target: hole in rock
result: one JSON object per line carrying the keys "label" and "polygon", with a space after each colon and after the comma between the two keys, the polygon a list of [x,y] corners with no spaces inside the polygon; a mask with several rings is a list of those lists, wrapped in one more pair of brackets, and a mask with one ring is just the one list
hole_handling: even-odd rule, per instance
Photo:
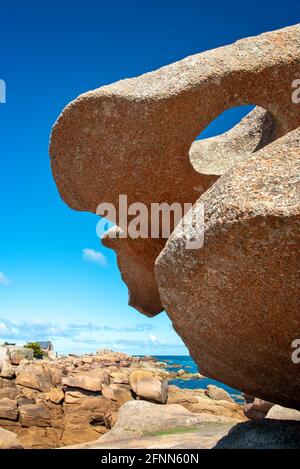
{"label": "hole in rock", "polygon": [[90,425],[95,426],[101,426],[105,425],[105,420],[104,415],[102,416],[98,415],[98,416],[91,417],[90,421]]}
{"label": "hole in rock", "polygon": [[192,144],[189,153],[191,163],[195,170],[203,174],[221,176],[237,162],[252,153],[259,150],[272,141],[274,134],[275,124],[271,114],[263,108],[251,106],[240,106],[225,111],[221,114],[203,130]]}

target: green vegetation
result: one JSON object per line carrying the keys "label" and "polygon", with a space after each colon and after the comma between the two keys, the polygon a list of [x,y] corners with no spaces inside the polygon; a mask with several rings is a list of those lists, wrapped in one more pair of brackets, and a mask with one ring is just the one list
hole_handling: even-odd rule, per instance
{"label": "green vegetation", "polygon": [[175,428],[163,430],[151,433],[147,433],[146,435],[151,436],[161,436],[173,434],[189,433],[193,432],[197,432],[199,429],[199,427],[179,427]]}
{"label": "green vegetation", "polygon": [[34,353],[34,358],[38,359],[42,359],[44,355],[44,353],[39,344],[35,342],[30,342],[23,346],[26,348],[32,349]]}

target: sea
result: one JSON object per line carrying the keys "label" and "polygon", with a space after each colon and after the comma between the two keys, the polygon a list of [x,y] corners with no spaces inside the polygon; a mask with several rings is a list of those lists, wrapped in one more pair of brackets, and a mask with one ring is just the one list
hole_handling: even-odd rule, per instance
{"label": "sea", "polygon": [[[227,391],[236,402],[240,404],[244,402],[241,392],[230,387],[218,381],[208,378],[204,377],[197,379],[183,380],[179,378],[170,381],[169,383],[177,386],[181,388],[196,389],[204,389],[210,384],[215,385]],[[180,368],[190,373],[201,373],[196,364],[190,356],[157,355],[152,356],[159,361],[167,364],[166,370],[171,371],[178,371]]]}

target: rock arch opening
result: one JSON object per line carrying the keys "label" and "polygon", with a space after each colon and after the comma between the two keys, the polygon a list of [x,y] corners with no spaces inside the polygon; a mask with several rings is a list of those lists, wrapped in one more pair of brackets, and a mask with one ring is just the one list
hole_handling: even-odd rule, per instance
{"label": "rock arch opening", "polygon": [[273,141],[275,133],[275,122],[270,112],[260,107],[256,107],[247,105],[235,107],[225,111],[221,114],[202,131],[192,144],[189,151],[190,162],[196,171],[202,174],[221,176],[236,163],[250,154],[261,149],[268,144]]}

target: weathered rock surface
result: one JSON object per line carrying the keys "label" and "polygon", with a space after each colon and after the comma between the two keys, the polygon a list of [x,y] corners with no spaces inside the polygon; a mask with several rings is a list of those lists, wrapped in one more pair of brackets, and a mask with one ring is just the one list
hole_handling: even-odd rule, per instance
{"label": "weathered rock surface", "polygon": [[4,379],[13,379],[15,376],[15,370],[11,363],[9,351],[6,347],[0,347],[0,377]]}
{"label": "weathered rock surface", "polygon": [[33,363],[31,362],[23,366],[22,366],[17,375],[16,380],[16,384],[22,386],[34,389],[35,390],[43,392],[48,392],[54,387],[62,382],[63,369],[54,365],[47,363]]}
{"label": "weathered rock surface", "polygon": [[99,438],[99,436],[107,431],[106,427],[101,426],[95,427],[97,426],[83,425],[78,425],[77,427],[65,430],[62,435],[61,439],[62,443],[66,446],[73,445],[78,443],[78,441],[83,442],[88,442],[93,440]]}
{"label": "weathered rock surface", "polygon": [[130,400],[132,400],[132,395],[130,391],[130,390],[125,387],[122,387],[115,384],[112,384],[108,386],[104,386],[102,389],[102,395],[109,400],[117,402],[120,406],[124,404],[126,402]]}
{"label": "weathered rock surface", "polygon": [[205,394],[209,397],[214,400],[224,400],[234,403],[234,401],[231,397],[229,393],[223,389],[214,385],[208,385],[205,391]]}
{"label": "weathered rock surface", "polygon": [[11,379],[1,378],[0,376],[0,389],[13,388],[15,387],[15,380]]}
{"label": "weathered rock surface", "polygon": [[52,403],[59,404],[64,400],[64,397],[65,395],[62,389],[61,388],[53,387],[47,394],[47,399],[49,399]]}
{"label": "weathered rock surface", "polygon": [[293,409],[284,408],[284,407],[278,405],[274,405],[268,412],[266,416],[266,418],[271,419],[284,420],[288,420],[299,421],[300,419],[300,411]]}
{"label": "weathered rock surface", "polygon": [[66,398],[64,399],[67,404],[78,404],[82,403],[85,398],[94,396],[96,394],[94,393],[80,388],[76,388],[70,387],[71,388],[66,388],[64,397]]}
{"label": "weathered rock surface", "polygon": [[209,449],[215,446],[217,442],[227,434],[234,424],[233,422],[202,422],[196,427],[173,428],[152,433],[136,438],[130,438],[118,440],[109,440],[107,441],[102,438],[89,443],[72,446],[72,449],[160,449]]}
{"label": "weathered rock surface", "polygon": [[4,398],[15,399],[17,398],[18,392],[16,388],[14,387],[6,387],[4,388],[0,388],[0,399]]}
{"label": "weathered rock surface", "polygon": [[111,402],[101,395],[97,397],[87,397],[78,405],[70,404],[72,405],[64,404],[64,430],[62,436],[62,443],[65,445],[71,445],[79,442],[90,441],[98,437],[109,430],[106,427],[106,417],[111,407]]}
{"label": "weathered rock surface", "polygon": [[5,419],[15,421],[18,419],[18,415],[19,413],[16,401],[8,398],[4,398],[0,399],[0,419]]}
{"label": "weathered rock surface", "polygon": [[101,376],[100,378],[99,374],[89,375],[79,374],[81,375],[73,376],[69,376],[62,379],[62,384],[67,386],[70,387],[83,389],[88,391],[97,392],[101,391],[102,387],[101,380]]}
{"label": "weathered rock surface", "polygon": [[240,420],[246,420],[241,407],[241,406],[236,403],[232,400],[224,399],[225,400],[217,399],[217,400],[210,397],[206,394],[206,390],[198,390],[182,389],[172,385],[169,388],[167,404],[180,404],[193,413],[201,413],[227,417],[231,419]]}
{"label": "weathered rock surface", "polygon": [[204,174],[216,175],[220,176],[230,169],[239,161],[244,159],[249,155],[262,148],[272,141],[274,137],[275,127],[275,123],[271,114],[267,111],[259,107],[257,107],[245,117],[236,125],[230,130],[218,136],[202,140],[197,140],[192,143],[189,154],[192,165],[199,173]]}
{"label": "weathered rock surface", "polygon": [[[137,78],[121,81],[84,94],[66,108],[53,128],[50,149],[52,171],[62,198],[74,209],[95,212],[98,204],[105,201],[113,204],[118,212],[120,194],[127,194],[127,203],[142,202],[149,207],[152,202],[204,203],[206,217],[205,242],[203,249],[186,250],[182,222],[178,225],[165,246],[165,239],[123,239],[118,228],[114,229],[118,236],[114,239],[107,235],[103,244],[116,250],[120,269],[130,291],[130,304],[149,316],[156,314],[164,308],[205,375],[217,379],[260,399],[299,408],[300,379],[297,367],[291,361],[291,343],[299,331],[299,150],[300,107],[292,99],[291,81],[300,74],[300,27],[295,26],[239,41],[234,44],[193,56]],[[196,136],[219,114],[230,107],[249,103],[261,106],[224,136],[193,143]]]}
{"label": "weathered rock surface", "polygon": [[168,382],[165,380],[159,380],[149,371],[138,370],[132,372],[129,378],[130,386],[134,393],[138,396],[144,399],[164,404],[167,400],[168,388]]}
{"label": "weathered rock surface", "polygon": [[266,417],[266,416],[270,410],[274,405],[273,403],[257,398],[251,397],[253,396],[244,395],[245,399],[245,403],[243,408],[245,416],[250,419],[253,420],[261,419]]}
{"label": "weathered rock surface", "polygon": [[0,450],[5,449],[21,449],[22,447],[18,439],[18,436],[14,433],[5,429],[1,428],[0,429]]}
{"label": "weathered rock surface", "polygon": [[175,329],[188,346],[191,354],[206,376],[219,380],[235,388],[265,400],[293,408],[300,408],[300,377],[298,366],[292,362],[292,341],[298,336],[300,327],[299,305],[300,265],[300,132],[299,128],[239,162],[198,200],[205,208],[205,243],[201,249],[186,250],[181,224],[176,228],[156,262],[156,271],[162,301]]}
{"label": "weathered rock surface", "polygon": [[[158,408],[162,408],[165,401],[183,404],[190,411],[199,414],[196,418],[204,421],[208,415],[209,422],[227,422],[223,430],[217,426],[216,431],[219,436],[223,436],[229,425],[244,418],[241,405],[221,400],[216,401],[205,395],[205,390],[182,390],[172,385],[168,396],[167,380],[176,378],[176,371],[166,371],[167,363],[155,361],[152,357],[134,357],[122,353],[112,352],[105,350],[93,355],[58,357],[53,362],[46,359],[33,361],[23,360],[15,368],[17,379],[0,379],[0,427],[16,433],[23,448],[54,448],[92,441],[109,432],[116,424],[120,408],[128,402],[142,402],[141,399],[156,400]],[[205,427],[201,445],[212,446],[217,440],[209,435],[210,430]],[[194,378],[193,374],[185,373],[180,378]],[[170,420],[172,408],[166,411]],[[101,389],[97,391],[86,390],[83,386],[90,389]],[[72,387],[76,384],[83,387]],[[158,419],[159,412],[155,411]],[[144,410],[149,411],[148,407]]]}
{"label": "weathered rock surface", "polygon": [[117,440],[119,441],[130,438],[136,438],[145,435],[173,429],[194,428],[204,422],[229,422],[233,424],[234,421],[222,416],[214,416],[206,413],[198,414],[194,414],[189,411],[180,405],[175,404],[164,406],[144,401],[129,401],[122,406],[118,414],[118,418],[116,423],[112,430],[101,439],[101,443]]}
{"label": "weathered rock surface", "polygon": [[50,427],[51,425],[50,419],[51,419],[50,413],[47,407],[41,403],[40,404],[30,404],[24,405],[20,407],[20,423],[25,427]]}
{"label": "weathered rock surface", "polygon": [[25,347],[9,347],[8,346],[11,363],[14,365],[18,365],[20,364],[22,360],[33,360],[34,357],[33,350]]}
{"label": "weathered rock surface", "polygon": [[300,422],[280,420],[262,419],[238,424],[229,431],[228,435],[223,438],[216,444],[215,449],[300,449]]}
{"label": "weathered rock surface", "polygon": [[61,440],[62,432],[60,429],[48,427],[28,427],[20,430],[18,439],[23,448],[28,449],[33,449],[56,448],[61,445]]}
{"label": "weathered rock surface", "polygon": [[[153,202],[164,202],[193,203],[237,160],[260,148],[271,140],[293,130],[300,124],[299,111],[291,99],[291,77],[299,74],[300,31],[297,25],[288,28],[239,41],[234,44],[193,56],[140,77],[121,81],[84,94],[66,108],[53,128],[50,149],[52,171],[62,198],[74,209],[95,212],[98,205],[104,201],[113,204],[118,212],[120,194],[127,194],[128,204],[142,202],[149,206]],[[116,250],[122,275],[130,290],[129,300],[131,305],[150,316],[163,310],[153,270],[155,260],[165,243],[165,239],[126,239],[105,237],[104,244]],[[253,120],[249,119],[223,141],[193,143],[196,136],[219,114],[233,106],[254,103],[269,111],[269,116],[254,115]],[[189,159],[189,153],[191,145],[191,159],[198,172],[193,167]],[[217,164],[211,163],[212,154]],[[254,129],[250,129],[254,121]]]}

